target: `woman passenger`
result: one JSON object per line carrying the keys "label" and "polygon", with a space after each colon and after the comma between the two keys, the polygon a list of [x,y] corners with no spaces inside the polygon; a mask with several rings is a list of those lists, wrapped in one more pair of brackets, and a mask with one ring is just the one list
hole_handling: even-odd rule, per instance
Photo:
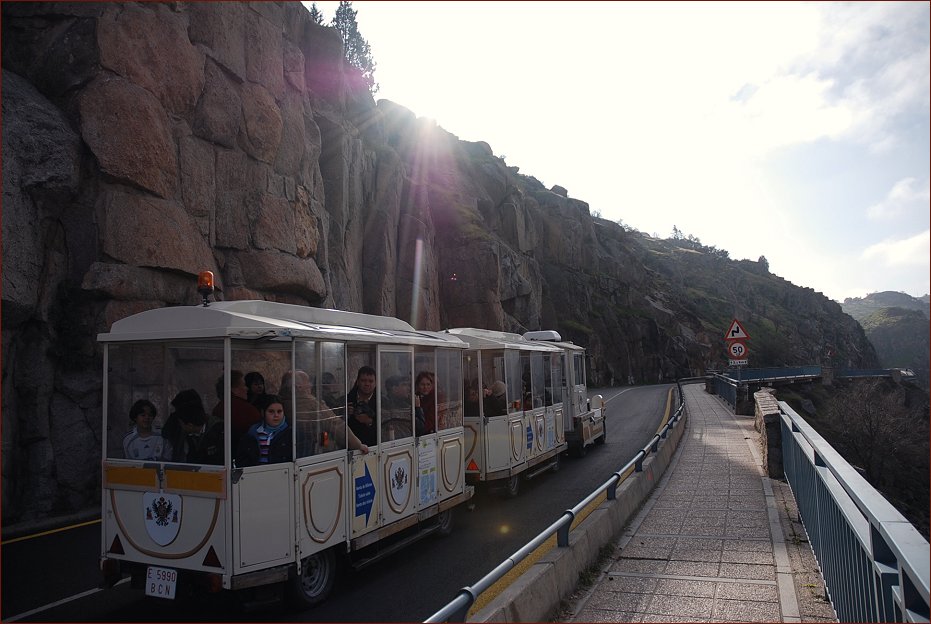
{"label": "woman passenger", "polygon": [[292,461],[292,440],[291,431],[285,415],[283,403],[276,395],[266,395],[260,400],[258,405],[263,417],[262,421],[252,426],[240,442],[236,455],[236,466],[240,467],[287,462]]}
{"label": "woman passenger", "polygon": [[436,431],[436,407],[435,378],[432,372],[422,371],[416,377],[416,397],[415,407],[421,407],[424,415],[424,427],[423,434],[428,434]]}

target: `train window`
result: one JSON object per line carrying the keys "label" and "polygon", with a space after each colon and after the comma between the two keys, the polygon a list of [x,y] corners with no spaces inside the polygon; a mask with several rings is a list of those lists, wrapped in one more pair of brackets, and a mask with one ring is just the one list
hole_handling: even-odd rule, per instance
{"label": "train window", "polygon": [[414,418],[412,356],[411,352],[390,351],[386,350],[381,352],[379,358],[380,375],[383,382],[379,385],[380,429],[380,442],[403,439],[414,436]]}
{"label": "train window", "polygon": [[553,383],[553,361],[556,356],[555,354],[546,354],[543,356],[544,362],[543,372],[544,384],[544,405],[548,407],[553,405],[556,400],[556,396],[554,392]]}
{"label": "train window", "polygon": [[552,354],[550,363],[552,372],[552,383],[551,388],[553,399],[553,404],[558,405],[564,401],[565,383],[565,355],[561,353],[559,354]]}
{"label": "train window", "polygon": [[436,353],[437,367],[436,381],[437,415],[437,430],[444,430],[462,426],[463,422],[463,387],[460,381],[463,377],[462,366],[462,360],[460,351],[451,349],[438,349]]}
{"label": "train window", "polygon": [[[288,390],[288,400],[294,403],[285,411],[294,415],[292,421],[295,426],[297,458],[344,450],[346,446],[345,398],[324,395],[322,390],[325,374],[330,392],[335,391],[337,373],[344,377],[344,345],[337,343],[298,341],[295,345],[295,369],[293,375],[293,382]],[[324,396],[334,403],[335,409],[327,403]]]}
{"label": "train window", "polygon": [[378,380],[376,376],[376,347],[355,345],[348,348],[347,357],[347,379],[351,385],[346,397],[348,426],[361,442],[370,447],[378,445],[377,404]]}
{"label": "train window", "polygon": [[223,340],[199,341],[196,345],[156,343],[140,344],[112,344],[108,346],[107,440],[106,457],[151,461],[223,464],[223,447],[216,444],[217,433],[222,438],[222,425],[212,431],[213,453],[208,457],[192,447],[188,435],[188,430],[199,443],[213,426],[206,403],[216,395],[216,376],[223,371]]}
{"label": "train window", "polygon": [[436,356],[433,349],[426,350],[418,349],[415,354],[415,361],[414,366],[415,376],[413,389],[416,397],[415,403],[419,403],[424,415],[423,430],[419,433],[426,434],[437,432],[438,427],[438,415],[439,387],[436,372]]}
{"label": "train window", "polygon": [[507,387],[508,409],[508,413],[520,413],[523,409],[523,400],[524,396],[523,389],[524,384],[522,371],[523,369],[521,354],[515,350],[506,350],[504,355],[506,372],[505,377],[505,382]]}
{"label": "train window", "polygon": [[[507,388],[505,381],[507,376],[505,362],[505,351],[501,349],[487,350],[478,352],[480,357],[481,384],[482,390],[480,395],[483,399],[483,412],[485,417],[489,417],[506,415],[508,411]],[[518,352],[512,352],[515,357]]]}
{"label": "train window", "polygon": [[[263,396],[279,394],[279,382],[291,368],[291,346],[285,342],[273,349],[266,348],[267,343],[257,343],[251,340],[234,341],[231,346],[230,395],[229,399],[231,448],[234,459],[239,453],[240,445],[253,425],[264,421],[263,406]],[[225,384],[222,362],[215,368],[214,390],[205,400],[210,410],[210,422],[223,423],[226,402],[223,397]],[[290,427],[294,420],[289,416],[290,401],[280,396]]]}
{"label": "train window", "polygon": [[480,381],[478,371],[479,358],[477,351],[468,350],[464,352],[462,360],[463,374],[464,417],[475,418],[480,416],[480,406],[484,395]]}
{"label": "train window", "polygon": [[575,385],[585,385],[585,375],[584,356],[580,353],[573,354],[575,375]]}
{"label": "train window", "polygon": [[537,408],[542,407],[544,403],[544,378],[543,353],[537,352],[533,352],[530,357],[530,374],[531,382],[530,386],[531,402],[531,408]]}

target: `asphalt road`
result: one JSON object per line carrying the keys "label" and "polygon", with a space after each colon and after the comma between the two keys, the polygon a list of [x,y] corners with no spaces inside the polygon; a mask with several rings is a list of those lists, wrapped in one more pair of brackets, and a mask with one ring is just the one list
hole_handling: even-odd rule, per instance
{"label": "asphalt road", "polygon": [[[454,598],[460,588],[473,584],[549,526],[565,511],[590,494],[636,454],[655,434],[666,411],[670,385],[600,390],[607,400],[607,444],[594,447],[585,458],[563,457],[559,473],[546,472],[522,484],[520,494],[514,499],[480,488],[470,509],[457,507],[453,534],[448,537],[430,537],[362,571],[348,571],[327,602],[304,612],[292,612],[276,601],[249,610],[229,593],[174,601],[147,598],[126,584],[98,592],[99,523],[2,545],[2,620],[74,622],[283,621],[360,622],[422,621]],[[271,589],[269,599],[277,598]]]}

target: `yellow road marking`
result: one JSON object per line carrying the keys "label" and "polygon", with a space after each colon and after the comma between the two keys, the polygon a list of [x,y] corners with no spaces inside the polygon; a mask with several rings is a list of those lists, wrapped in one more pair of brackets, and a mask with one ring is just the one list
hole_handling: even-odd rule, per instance
{"label": "yellow road marking", "polygon": [[4,545],[52,534],[68,530],[82,527],[94,524],[98,524],[102,521],[99,518],[94,520],[88,521],[81,523],[58,528],[34,534],[27,535],[3,541],[0,544]]}

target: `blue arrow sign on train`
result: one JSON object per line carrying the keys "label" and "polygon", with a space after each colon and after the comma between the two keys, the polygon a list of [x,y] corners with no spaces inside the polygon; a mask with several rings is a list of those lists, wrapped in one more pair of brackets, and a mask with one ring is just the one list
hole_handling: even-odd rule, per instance
{"label": "blue arrow sign on train", "polygon": [[367,464],[365,464],[365,471],[364,476],[356,478],[354,486],[355,496],[355,516],[358,517],[364,514],[366,518],[366,525],[368,524],[374,501],[375,489],[373,481]]}
{"label": "blue arrow sign on train", "polygon": [[750,338],[737,319],[734,319],[730,327],[725,335],[725,340],[745,340]]}

